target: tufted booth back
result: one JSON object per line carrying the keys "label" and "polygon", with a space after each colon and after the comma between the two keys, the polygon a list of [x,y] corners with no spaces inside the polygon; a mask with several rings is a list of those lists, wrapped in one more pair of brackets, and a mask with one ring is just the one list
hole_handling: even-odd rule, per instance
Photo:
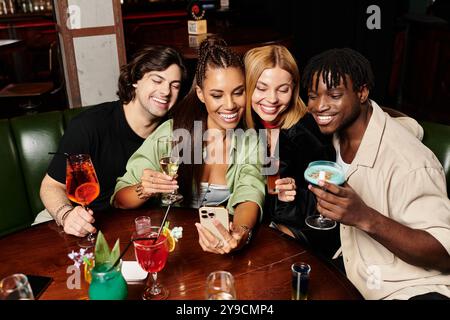
{"label": "tufted booth back", "polygon": [[0,195],[0,236],[28,226],[34,221],[35,217],[44,207],[40,199],[39,192],[41,182],[46,172],[51,157],[47,152],[56,151],[65,127],[72,117],[82,111],[82,108],[56,111],[0,120],[0,168],[1,172]]}

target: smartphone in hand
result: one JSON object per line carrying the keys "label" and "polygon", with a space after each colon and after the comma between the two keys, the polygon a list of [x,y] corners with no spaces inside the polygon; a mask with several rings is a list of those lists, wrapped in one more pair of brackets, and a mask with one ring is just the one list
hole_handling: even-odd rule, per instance
{"label": "smartphone in hand", "polygon": [[218,238],[224,240],[225,240],[221,233],[217,230],[216,226],[211,222],[215,217],[222,224],[227,231],[229,231],[229,218],[228,209],[221,207],[200,207],[199,210],[200,224],[204,227]]}

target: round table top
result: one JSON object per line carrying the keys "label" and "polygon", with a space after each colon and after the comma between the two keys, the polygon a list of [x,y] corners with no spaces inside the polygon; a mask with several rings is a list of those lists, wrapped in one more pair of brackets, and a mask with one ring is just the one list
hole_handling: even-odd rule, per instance
{"label": "round table top", "polygon": [[[190,209],[174,208],[169,214],[170,227],[179,226],[183,227],[183,238],[179,240],[174,251],[170,253],[165,268],[158,273],[158,280],[170,290],[169,299],[178,300],[183,299],[205,300],[205,281],[210,271],[225,270],[234,274],[238,299],[261,300],[291,300],[291,273],[290,268],[293,263],[303,261],[311,265],[309,299],[316,300],[362,299],[361,295],[348,279],[332,265],[320,259],[295,241],[266,225],[262,225],[254,231],[254,235],[250,244],[240,251],[225,255],[220,255],[204,252],[198,243],[198,234],[194,224],[199,219],[197,210]],[[73,278],[73,261],[68,258],[68,253],[79,249],[77,245],[78,238],[67,235],[53,221],[49,221],[9,235],[0,239],[0,246],[2,250],[0,257],[0,278],[16,273],[53,277],[53,281],[39,299],[72,299],[76,300],[88,298],[88,285],[84,280],[82,274],[77,288]],[[109,212],[95,214],[97,228],[101,230],[111,247],[118,237],[122,249],[126,247],[134,229],[134,219],[145,214],[151,217],[153,225],[159,225],[164,215],[164,208],[125,210],[114,209]],[[128,283],[128,299],[139,299],[146,283],[142,282]],[[132,248],[124,255],[124,261],[136,260]]]}

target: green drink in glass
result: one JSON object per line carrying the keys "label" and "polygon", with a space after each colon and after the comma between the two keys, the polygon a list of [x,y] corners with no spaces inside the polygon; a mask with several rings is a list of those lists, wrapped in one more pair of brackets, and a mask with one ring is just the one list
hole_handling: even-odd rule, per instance
{"label": "green drink in glass", "polygon": [[122,262],[122,260],[113,270],[106,272],[110,268],[112,264],[110,262],[97,265],[91,270],[92,280],[89,289],[89,300],[123,300],[127,298],[128,291],[127,288],[127,284],[121,272]]}

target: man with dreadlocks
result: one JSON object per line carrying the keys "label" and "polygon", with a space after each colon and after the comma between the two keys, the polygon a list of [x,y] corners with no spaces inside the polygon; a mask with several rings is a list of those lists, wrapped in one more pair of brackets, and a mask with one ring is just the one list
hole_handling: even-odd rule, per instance
{"label": "man with dreadlocks", "polygon": [[377,103],[369,99],[369,94],[374,85],[373,75],[369,61],[356,51],[349,49],[332,49],[313,57],[304,70],[303,86],[308,90],[308,107],[323,134],[333,134],[333,144],[336,150],[336,160],[346,171],[346,182],[340,187],[321,181],[320,187],[308,186],[317,198],[317,209],[323,215],[341,223],[340,232],[343,259],[347,276],[367,299],[448,299],[450,295],[450,202],[447,195],[444,171],[434,154],[403,126],[384,113]]}

